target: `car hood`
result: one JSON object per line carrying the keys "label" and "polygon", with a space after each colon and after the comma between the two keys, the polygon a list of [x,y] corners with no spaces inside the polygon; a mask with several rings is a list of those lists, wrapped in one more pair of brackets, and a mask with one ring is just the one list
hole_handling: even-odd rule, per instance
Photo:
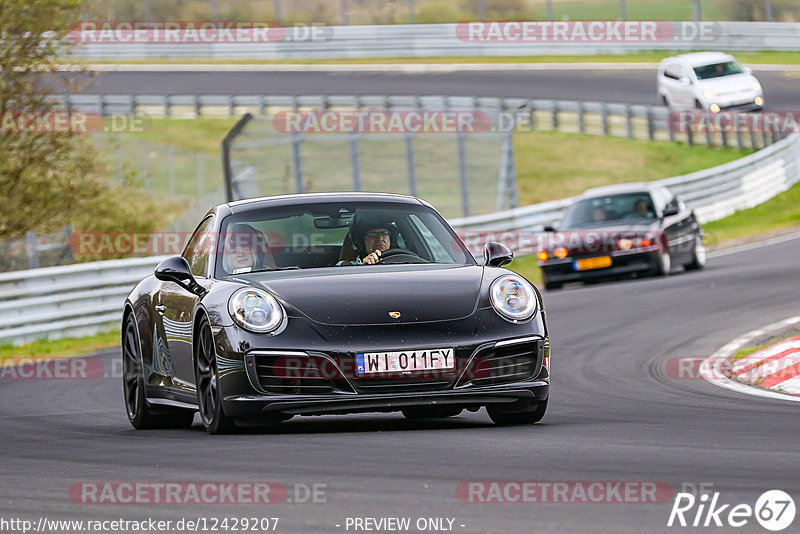
{"label": "car hood", "polygon": [[[247,276],[246,281],[252,285],[263,287],[281,299],[291,308],[319,323],[345,325],[391,324],[452,320],[469,316],[476,310],[484,269],[479,266],[421,265],[340,266],[335,269],[254,273]],[[389,312],[399,312],[400,316],[394,319]]]}
{"label": "car hood", "polygon": [[750,90],[753,84],[757,81],[755,77],[746,73],[745,73],[698,81],[698,88],[705,90],[710,90],[720,94],[733,93]]}

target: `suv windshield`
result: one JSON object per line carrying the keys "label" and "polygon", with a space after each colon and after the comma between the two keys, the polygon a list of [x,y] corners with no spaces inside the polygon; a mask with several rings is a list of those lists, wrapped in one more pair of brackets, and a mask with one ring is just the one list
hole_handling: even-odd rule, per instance
{"label": "suv windshield", "polygon": [[609,222],[625,220],[640,221],[655,218],[655,212],[651,196],[648,192],[632,193],[594,197],[581,200],[569,207],[561,225],[562,229],[571,229],[588,226],[601,226]]}
{"label": "suv windshield", "polygon": [[694,66],[694,71],[698,80],[702,80],[744,73],[743,68],[735,61],[719,63],[695,67]]}
{"label": "suv windshield", "polygon": [[218,247],[216,272],[223,276],[251,272],[290,269],[309,269],[361,264],[363,258],[377,249],[383,252],[381,260],[386,263],[419,263],[476,264],[461,241],[435,211],[425,206],[397,203],[346,202],[303,205],[252,210],[229,216],[223,221]]}

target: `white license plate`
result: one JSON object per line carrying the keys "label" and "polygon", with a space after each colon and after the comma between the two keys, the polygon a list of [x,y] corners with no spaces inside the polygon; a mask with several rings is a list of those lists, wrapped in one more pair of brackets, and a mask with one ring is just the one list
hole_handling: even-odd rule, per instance
{"label": "white license plate", "polygon": [[450,369],[455,367],[455,357],[453,348],[445,348],[441,349],[410,350],[395,352],[356,353],[356,369],[358,375],[381,373],[396,373],[431,370]]}

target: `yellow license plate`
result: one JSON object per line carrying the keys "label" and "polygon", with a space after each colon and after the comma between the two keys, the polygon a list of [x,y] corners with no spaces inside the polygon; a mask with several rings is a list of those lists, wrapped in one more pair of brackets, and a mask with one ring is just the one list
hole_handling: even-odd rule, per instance
{"label": "yellow license plate", "polygon": [[574,260],[574,267],[577,271],[597,269],[609,267],[613,264],[610,256],[602,256],[597,257]]}

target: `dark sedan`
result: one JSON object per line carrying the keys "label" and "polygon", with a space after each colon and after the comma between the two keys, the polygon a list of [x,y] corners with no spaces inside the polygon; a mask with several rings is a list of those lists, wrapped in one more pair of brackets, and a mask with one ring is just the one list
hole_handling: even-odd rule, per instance
{"label": "dark sedan", "polygon": [[408,418],[449,417],[484,407],[497,424],[535,423],[545,415],[549,392],[549,341],[541,295],[525,278],[501,267],[512,260],[511,251],[496,242],[485,245],[483,264],[478,264],[452,229],[432,206],[414,197],[387,194],[341,193],[273,197],[223,204],[212,209],[199,224],[181,256],[169,257],[133,289],[124,306],[122,335],[125,405],[131,424],[137,428],[190,426],[196,411],[209,433],[232,432],[237,426],[276,423],[298,415],[401,411]]}
{"label": "dark sedan", "polygon": [[538,263],[542,270],[545,289],[557,289],[567,282],[611,279],[625,276],[652,275],[667,276],[675,265],[683,265],[686,270],[702,269],[706,261],[706,252],[703,240],[703,231],[693,211],[662,185],[638,183],[617,185],[589,190],[578,198],[566,211],[558,228],[547,227],[548,234],[538,254]]}

